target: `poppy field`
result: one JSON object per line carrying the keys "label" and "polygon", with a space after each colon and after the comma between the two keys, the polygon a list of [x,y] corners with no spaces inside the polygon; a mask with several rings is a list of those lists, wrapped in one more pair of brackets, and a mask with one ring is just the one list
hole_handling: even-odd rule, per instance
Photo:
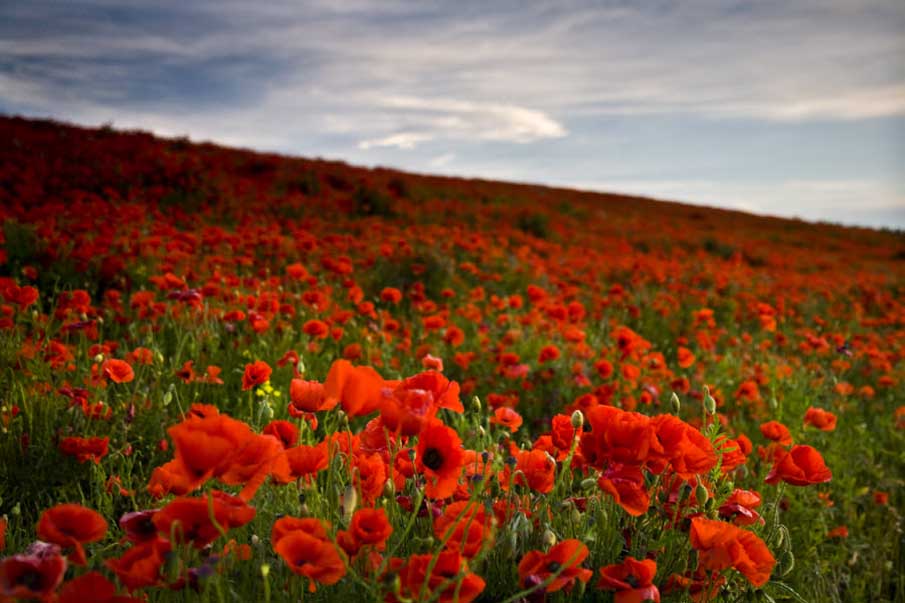
{"label": "poppy field", "polygon": [[0,118],[0,586],[0,602],[258,601],[517,602],[905,601],[905,236],[901,233],[808,223],[591,192],[411,174],[238,150],[135,132],[80,128],[47,121]]}

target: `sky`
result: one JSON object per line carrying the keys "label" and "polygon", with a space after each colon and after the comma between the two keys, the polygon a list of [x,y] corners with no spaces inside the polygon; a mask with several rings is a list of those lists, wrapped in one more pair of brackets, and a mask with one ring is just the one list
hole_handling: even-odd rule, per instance
{"label": "sky", "polygon": [[905,229],[905,3],[901,0],[786,0],[478,1],[325,0],[278,2],[239,0],[152,1],[0,2],[0,113],[51,118],[88,125],[104,124],[255,149],[429,173],[537,183],[639,195],[804,219]]}

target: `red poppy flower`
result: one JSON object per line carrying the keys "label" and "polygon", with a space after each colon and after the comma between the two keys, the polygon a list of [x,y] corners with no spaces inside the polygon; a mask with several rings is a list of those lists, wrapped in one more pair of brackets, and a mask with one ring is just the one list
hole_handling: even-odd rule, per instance
{"label": "red poppy flower", "polygon": [[468,571],[467,562],[455,551],[444,551],[435,556],[431,554],[412,555],[399,570],[401,586],[401,594],[408,600],[421,600],[422,588],[426,596],[425,600],[431,600],[440,603],[469,603],[479,596],[486,584],[482,578]]}
{"label": "red poppy flower", "polygon": [[423,368],[430,370],[442,372],[444,370],[444,366],[442,358],[436,357],[428,353],[421,360],[421,364]]}
{"label": "red poppy flower", "polygon": [[790,446],[793,442],[791,434],[786,426],[777,421],[770,421],[760,425],[760,430],[763,436],[768,439],[776,442],[784,446]]}
{"label": "red poppy flower", "polygon": [[657,587],[651,583],[656,573],[656,562],[650,559],[638,560],[630,556],[621,563],[610,565],[600,568],[601,577],[597,585],[599,589],[616,591],[614,598],[614,603],[643,603],[647,601],[659,603],[660,595]]}
{"label": "red poppy flower", "polygon": [[441,422],[437,421],[428,425],[421,431],[416,449],[416,470],[425,476],[426,481],[425,492],[429,498],[442,499],[451,496],[455,490],[464,462],[464,455],[461,441],[456,431],[448,427]]}
{"label": "red poppy flower", "polygon": [[465,335],[463,330],[455,325],[451,325],[446,330],[443,338],[444,342],[454,347],[459,347],[465,342]]}
{"label": "red poppy flower", "polygon": [[345,575],[346,569],[340,551],[334,543],[316,537],[302,531],[292,531],[281,538],[273,544],[274,551],[282,557],[293,573],[307,577],[309,581],[309,592],[316,592],[316,582],[325,585],[335,584]]}
{"label": "red poppy flower", "polygon": [[373,546],[378,550],[383,550],[386,541],[393,532],[393,528],[388,519],[384,509],[375,509],[365,508],[356,510],[352,517],[349,529],[350,534],[354,537],[355,541],[361,545],[368,545]]}
{"label": "red poppy flower", "polygon": [[298,518],[290,516],[284,516],[275,521],[271,531],[271,541],[272,545],[276,545],[282,538],[294,532],[302,532],[317,539],[326,540],[328,531],[330,527],[330,523],[316,518]]}
{"label": "red poppy flower", "polygon": [[388,387],[382,390],[380,408],[382,422],[389,430],[405,435],[415,435],[422,429],[423,425],[434,417],[441,407],[460,413],[465,410],[459,398],[460,389],[458,383],[451,381],[437,371],[430,370],[399,381],[392,390]]}
{"label": "red poppy flower", "polygon": [[229,460],[229,464],[215,475],[220,482],[229,485],[244,485],[238,496],[248,502],[271,474],[287,475],[289,469],[283,446],[276,437],[266,435],[253,435],[244,444]]}
{"label": "red poppy flower", "polygon": [[290,398],[292,406],[297,410],[307,412],[314,412],[332,409],[339,401],[338,398],[327,399],[324,385],[316,381],[308,381],[300,379],[293,379],[290,383]]}
{"label": "red poppy flower", "polygon": [[187,360],[180,369],[175,372],[175,375],[185,383],[189,383],[193,382],[197,379],[197,375],[194,370],[192,360]]}
{"label": "red poppy flower", "polygon": [[246,365],[242,382],[242,390],[245,391],[262,384],[268,381],[272,373],[272,369],[266,362],[258,360],[253,363]]}
{"label": "red poppy flower", "polygon": [[330,328],[325,322],[314,319],[305,322],[302,328],[303,332],[308,335],[320,339],[325,338],[329,333]]}
{"label": "red poppy flower", "polygon": [[23,554],[14,555],[0,560],[0,600],[30,599],[49,600],[61,582],[67,568],[66,559],[61,555],[59,546],[42,542],[36,542]]}
{"label": "red poppy flower", "polygon": [[290,448],[296,444],[299,436],[298,429],[294,424],[284,420],[274,420],[264,427],[261,434],[270,435],[276,438],[280,443],[284,449]]}
{"label": "red poppy flower", "polygon": [[724,503],[719,508],[719,513],[720,517],[741,526],[751,525],[758,522],[764,525],[764,520],[754,509],[760,506],[762,501],[761,496],[756,492],[746,490],[736,489]]}
{"label": "red poppy flower", "polygon": [[518,566],[519,584],[524,588],[538,586],[557,574],[545,588],[545,592],[555,592],[565,588],[570,589],[576,580],[586,583],[592,577],[593,571],[580,567],[589,553],[588,547],[576,539],[567,539],[552,547],[547,554],[540,551],[530,551],[523,557]]}
{"label": "red poppy flower", "polygon": [[75,578],[64,584],[60,592],[58,603],[139,603],[141,599],[125,596],[117,596],[115,585],[97,571],[92,571]]}
{"label": "red poppy flower", "polygon": [[679,346],[677,354],[678,356],[678,363],[679,367],[684,369],[690,367],[694,364],[695,360],[695,355],[687,347]]}
{"label": "red poppy flower", "polygon": [[341,402],[344,411],[350,416],[360,416],[369,414],[377,409],[381,401],[381,393],[386,384],[383,379],[373,368],[365,366],[356,367],[343,358],[333,363],[324,384],[324,388],[326,396],[325,407],[332,408],[337,402]]}
{"label": "red poppy flower", "polygon": [[754,585],[758,587],[763,586],[769,579],[775,564],[775,559],[763,541],[751,532],[721,521],[707,519],[699,516],[693,518],[690,533],[691,545],[699,554],[699,562],[701,567],[708,570],[719,571],[732,567],[739,571]]}
{"label": "red poppy flower", "polygon": [[478,554],[483,548],[491,547],[493,543],[490,521],[493,517],[487,515],[483,504],[470,501],[460,501],[449,504],[445,507],[442,514],[434,520],[434,535],[438,541],[446,541],[446,550],[457,551],[466,558],[471,558]]}
{"label": "red poppy flower", "polygon": [[711,470],[717,463],[717,455],[710,440],[693,427],[673,415],[659,415],[652,420],[659,443],[659,448],[664,452],[652,454],[656,460],[648,464],[656,474],[660,472],[667,462],[677,475],[687,480],[692,479],[696,475],[701,475]]}
{"label": "red poppy flower", "polygon": [[581,439],[582,454],[590,464],[598,468],[604,468],[608,461],[629,464],[641,464],[647,460],[652,449],[656,452],[662,452],[654,427],[649,417],[636,412],[629,412],[610,406],[600,405],[587,409],[586,424],[590,430],[583,432]]}
{"label": "red poppy flower", "polygon": [[18,306],[19,310],[23,310],[38,300],[39,294],[38,290],[34,287],[30,286],[24,286],[20,287],[14,284],[12,284],[3,289],[2,294],[5,300]]}
{"label": "red poppy flower", "polygon": [[248,425],[225,415],[211,414],[202,418],[190,414],[183,422],[169,428],[167,432],[173,440],[177,456],[167,469],[172,473],[183,473],[190,490],[201,485],[207,479],[225,472],[238,452],[246,447],[255,435]]}
{"label": "red poppy flower", "polygon": [[114,359],[107,359],[102,366],[103,373],[107,378],[116,383],[126,383],[131,382],[134,378],[134,373],[130,364],[122,360]]}
{"label": "red poppy flower", "polygon": [[402,298],[402,293],[399,289],[390,287],[386,287],[381,291],[380,296],[381,301],[390,303],[395,304],[400,302]]}
{"label": "red poppy flower", "polygon": [[91,460],[97,465],[103,457],[107,455],[108,451],[109,438],[105,437],[90,437],[86,438],[73,436],[64,438],[60,441],[59,448],[61,452],[67,455],[76,457],[79,463],[83,463]]}
{"label": "red poppy flower", "polygon": [[832,474],[819,452],[810,446],[796,445],[788,452],[782,451],[765,479],[766,483],[773,484],[783,481],[792,485],[799,486],[828,482],[832,479]]}
{"label": "red poppy flower", "polygon": [[[255,509],[247,505],[242,499],[215,490],[202,497],[184,497],[176,498],[153,516],[152,520],[160,535],[168,539],[175,538],[175,542],[192,543],[195,548],[202,548],[220,537],[220,528],[227,530],[244,525],[255,517]],[[219,527],[214,524],[211,514]]]}
{"label": "red poppy flower", "polygon": [[164,561],[164,557],[172,548],[167,541],[160,538],[134,545],[120,557],[109,560],[104,564],[114,572],[119,580],[130,592],[138,588],[156,585],[161,581],[161,570]]}
{"label": "red poppy flower", "polygon": [[523,421],[522,417],[513,409],[506,407],[500,407],[495,410],[490,420],[491,424],[497,424],[507,428],[513,433],[522,425]]}
{"label": "red poppy flower", "polygon": [[743,446],[740,439],[731,439],[724,435],[719,435],[715,441],[716,447],[721,455],[721,473],[725,474],[744,464],[747,460],[747,455],[744,451]]}
{"label": "red poppy flower", "polygon": [[[534,449],[529,451],[519,451],[516,457],[516,474],[515,483],[526,485],[535,492],[546,493],[552,491],[555,479],[556,462],[546,450]],[[509,476],[509,468],[507,467],[501,476],[500,480],[503,487],[508,490]]]}
{"label": "red poppy flower", "polygon": [[383,492],[387,478],[387,466],[382,455],[377,452],[370,454],[359,452],[354,455],[352,464],[354,476],[353,483],[360,492],[363,500],[367,504],[373,504]]}
{"label": "red poppy flower", "polygon": [[640,516],[648,511],[650,503],[650,496],[645,486],[644,477],[640,467],[632,465],[623,465],[613,463],[598,479],[598,486],[613,497],[617,503],[628,513],[633,516]]}
{"label": "red poppy flower", "polygon": [[309,479],[317,473],[327,468],[328,462],[327,446],[326,442],[322,442],[315,446],[300,445],[286,450],[285,454],[289,467],[290,479],[308,478]]}
{"label": "red poppy flower", "polygon": [[125,533],[128,540],[134,543],[145,542],[157,538],[157,529],[152,520],[158,509],[139,511],[124,514],[120,519],[118,523]]}
{"label": "red poppy flower", "polygon": [[41,514],[37,527],[37,535],[41,539],[73,550],[69,555],[69,560],[76,565],[86,565],[86,557],[82,544],[99,541],[106,535],[107,523],[97,512],[77,504],[60,504],[46,510]]}
{"label": "red poppy flower", "polygon": [[804,419],[804,424],[813,426],[823,431],[831,431],[835,430],[837,421],[836,415],[828,411],[814,407],[810,407],[806,412]]}
{"label": "red poppy flower", "polygon": [[556,346],[552,345],[547,345],[541,349],[540,354],[539,352],[538,362],[542,364],[548,362],[557,360],[560,356],[560,350]]}

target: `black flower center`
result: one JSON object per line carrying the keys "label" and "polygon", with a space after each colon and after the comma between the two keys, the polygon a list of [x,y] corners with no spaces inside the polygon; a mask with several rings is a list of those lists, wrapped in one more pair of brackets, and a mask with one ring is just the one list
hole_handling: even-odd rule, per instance
{"label": "black flower center", "polygon": [[43,576],[40,572],[33,570],[29,570],[20,575],[15,581],[15,584],[24,586],[32,591],[37,591],[41,590],[43,580]]}
{"label": "black flower center", "polygon": [[555,561],[551,561],[547,566],[547,570],[552,573],[559,571],[562,566],[561,565],[561,564]]}
{"label": "black flower center", "polygon": [[443,457],[440,451],[434,448],[427,448],[423,458],[423,464],[431,470],[436,471],[443,465]]}

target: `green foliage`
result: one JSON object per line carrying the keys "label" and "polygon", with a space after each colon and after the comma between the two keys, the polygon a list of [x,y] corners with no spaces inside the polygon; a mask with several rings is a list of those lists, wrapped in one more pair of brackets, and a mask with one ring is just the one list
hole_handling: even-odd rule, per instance
{"label": "green foliage", "polygon": [[364,184],[360,184],[355,191],[353,195],[353,213],[358,216],[367,217],[374,217],[391,218],[396,215],[391,198],[389,196],[375,188]]}

